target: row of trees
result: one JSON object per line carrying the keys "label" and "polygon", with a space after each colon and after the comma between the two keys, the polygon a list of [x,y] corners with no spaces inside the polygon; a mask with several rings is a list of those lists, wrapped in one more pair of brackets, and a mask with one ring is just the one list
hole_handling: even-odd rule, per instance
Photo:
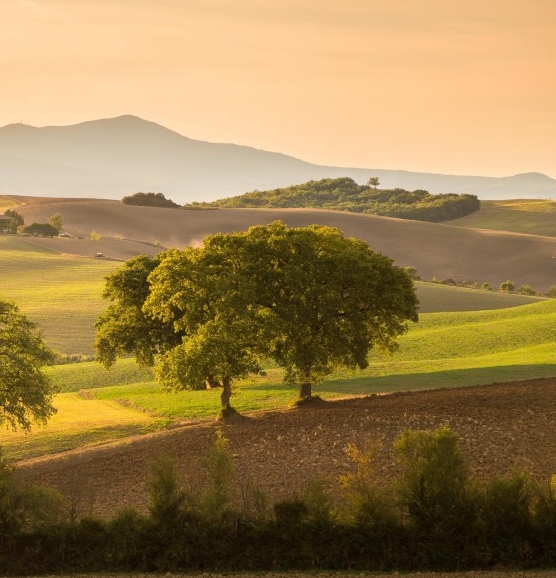
{"label": "row of trees", "polygon": [[226,439],[220,434],[201,464],[188,464],[189,470],[203,468],[202,482],[185,488],[179,478],[175,461],[163,458],[153,463],[149,484],[150,502],[146,515],[128,507],[105,519],[78,515],[65,498],[49,489],[18,484],[11,469],[0,456],[0,573],[11,575],[117,571],[121,572],[314,570],[391,571],[553,567],[556,562],[556,479],[547,484],[533,481],[524,471],[482,482],[472,479],[460,450],[457,435],[446,427],[433,431],[405,430],[394,443],[394,454],[399,466],[399,477],[389,483],[382,479],[373,460],[377,446],[358,447],[350,443],[346,449],[353,463],[339,479],[339,489],[332,494],[327,478],[311,478],[301,492],[271,506],[261,489],[237,476]]}
{"label": "row of trees", "polygon": [[222,407],[229,411],[232,380],[261,372],[263,361],[270,358],[285,369],[285,382],[299,386],[301,399],[310,399],[313,387],[338,367],[365,368],[371,347],[392,352],[397,346],[396,338],[407,330],[407,321],[417,321],[417,300],[411,279],[386,256],[373,252],[364,241],[346,237],[336,228],[317,226],[289,228],[279,221],[266,226],[255,226],[242,233],[213,235],[206,238],[202,247],[163,251],[154,257],[137,256],[107,278],[104,297],[112,302],[98,321],[95,347],[98,360],[109,368],[119,357],[133,354],[140,364],[154,366],[156,377],[170,389],[203,389],[207,387],[223,387]]}
{"label": "row of trees", "polygon": [[379,179],[372,177],[366,185],[359,185],[349,177],[331,179],[313,180],[303,184],[266,191],[257,191],[208,203],[194,203],[184,208],[210,207],[227,208],[321,208],[371,214],[417,220],[436,222],[458,218],[477,211],[480,207],[480,202],[475,195],[440,194],[434,195],[424,190],[407,191],[401,188],[378,190]]}

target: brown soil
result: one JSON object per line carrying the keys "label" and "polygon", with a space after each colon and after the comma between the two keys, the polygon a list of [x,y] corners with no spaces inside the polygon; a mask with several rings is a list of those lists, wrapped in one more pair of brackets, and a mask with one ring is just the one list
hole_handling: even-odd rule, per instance
{"label": "brown soil", "polygon": [[[80,239],[46,239],[42,241],[48,248],[65,252],[93,256],[97,250],[114,259],[127,259],[139,252],[153,255],[163,247],[198,246],[206,235],[244,230],[253,225],[261,225],[279,219],[289,226],[306,226],[315,223],[339,228],[347,235],[362,239],[374,249],[388,255],[400,266],[414,266],[424,280],[433,278],[488,282],[493,288],[509,278],[518,286],[526,283],[538,291],[544,291],[554,283],[556,268],[556,238],[494,231],[468,229],[447,224],[438,224],[335,211],[304,209],[228,209],[201,211],[130,206],[114,200],[88,199],[57,199],[22,197],[12,197],[20,204],[16,209],[25,219],[25,223],[46,222],[56,212],[63,216],[65,230]],[[103,237],[97,241],[86,241],[93,230]],[[120,245],[114,243],[114,239],[127,239],[127,243]]]}
{"label": "brown soil", "polygon": [[352,466],[345,449],[349,441],[361,446],[379,441],[381,448],[376,463],[377,471],[387,485],[399,472],[392,450],[392,441],[406,428],[431,430],[446,425],[458,434],[463,452],[475,478],[484,480],[518,469],[527,469],[537,479],[547,481],[556,471],[556,378],[463,388],[401,393],[328,402],[323,401],[280,412],[271,412],[235,417],[223,422],[207,421],[136,438],[120,444],[73,452],[63,455],[20,463],[17,472],[26,480],[56,487],[71,497],[76,508],[89,513],[108,515],[125,506],[146,508],[148,497],[147,481],[151,461],[167,455],[177,461],[185,485],[199,484],[199,463],[216,439],[219,428],[228,440],[239,478],[245,480],[246,476],[265,491],[270,503],[302,492],[310,478],[325,478],[334,491],[338,486],[338,476]]}

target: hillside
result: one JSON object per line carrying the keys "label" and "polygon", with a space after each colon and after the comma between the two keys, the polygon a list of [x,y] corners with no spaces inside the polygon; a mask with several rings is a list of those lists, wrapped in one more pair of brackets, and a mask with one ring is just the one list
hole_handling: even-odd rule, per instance
{"label": "hillside", "polygon": [[450,224],[463,227],[479,229],[487,229],[545,236],[556,237],[556,202],[549,200],[514,199],[502,201],[483,201],[479,210],[473,214],[453,220]]}
{"label": "hillside", "polygon": [[556,180],[536,172],[504,177],[456,176],[374,168],[355,168],[314,165],[287,155],[233,144],[213,143],[190,139],[160,125],[129,115],[115,118],[96,120],[69,126],[50,126],[39,128],[21,124],[12,124],[0,128],[0,173],[1,193],[35,196],[118,198],[141,191],[161,193],[179,204],[196,201],[207,201],[256,190],[266,190],[302,183],[313,179],[350,177],[360,183],[366,182],[370,176],[378,177],[384,188],[424,189],[432,193],[470,193],[484,199],[530,198],[545,199],[556,196]]}
{"label": "hillside", "polygon": [[[415,266],[422,279],[429,280],[433,277],[490,283],[493,288],[508,279],[518,285],[527,284],[539,291],[544,291],[556,282],[556,238],[527,235],[506,232],[470,229],[444,224],[438,224],[334,211],[303,209],[227,209],[200,211],[129,206],[113,200],[81,199],[41,199],[26,197],[13,197],[19,204],[16,210],[24,216],[26,223],[45,222],[55,213],[62,214],[65,229],[74,236],[86,238],[29,240],[47,248],[65,253],[92,255],[98,250],[111,259],[129,259],[129,242],[139,243],[142,252],[152,255],[164,247],[180,247],[199,244],[206,235],[218,232],[230,232],[244,230],[254,224],[264,224],[280,219],[290,226],[305,226],[314,223],[337,227],[348,235],[363,239],[374,249],[392,257],[398,266]],[[122,251],[113,239],[126,239],[126,249]],[[103,238],[95,242],[87,239],[93,230]]]}
{"label": "hillside", "polygon": [[556,408],[554,404],[556,379],[529,381],[451,389],[381,395],[322,403],[291,410],[253,414],[223,422],[207,421],[130,439],[122,443],[107,445],[19,463],[18,474],[24,479],[56,487],[71,497],[78,512],[109,515],[119,508],[130,506],[145,509],[148,498],[147,484],[150,466],[154,458],[170,457],[176,460],[183,484],[191,489],[200,483],[199,462],[215,441],[218,429],[229,439],[236,470],[244,483],[247,478],[265,492],[270,503],[302,492],[311,478],[324,479],[335,492],[338,487],[338,476],[351,466],[345,448],[350,441],[360,447],[379,442],[381,449],[376,460],[376,470],[384,484],[391,482],[399,472],[392,451],[392,441],[406,428],[431,430],[446,425],[458,434],[463,452],[475,477],[482,480],[525,468],[537,479],[547,481],[553,473],[556,460]]}

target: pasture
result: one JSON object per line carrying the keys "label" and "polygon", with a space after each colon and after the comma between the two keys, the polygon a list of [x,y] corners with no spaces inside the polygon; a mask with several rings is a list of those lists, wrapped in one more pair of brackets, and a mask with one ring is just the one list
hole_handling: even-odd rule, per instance
{"label": "pasture", "polygon": [[[390,357],[372,355],[368,369],[352,372],[340,371],[314,390],[326,400],[383,393],[448,388],[551,376],[556,375],[556,300],[546,300],[524,306],[486,311],[427,313],[401,338],[399,351]],[[198,421],[214,420],[219,408],[220,390],[167,392],[162,386],[154,382],[149,371],[138,368],[132,359],[124,359],[108,370],[93,362],[53,367],[49,370],[53,381],[62,392],[54,398],[58,413],[47,426],[34,428],[32,436],[9,432],[0,432],[0,442],[9,457],[23,459],[85,446],[103,444],[147,431]],[[288,409],[297,396],[297,390],[282,383],[282,370],[269,366],[265,376],[257,376],[237,382],[232,404],[242,414]]]}
{"label": "pasture", "polygon": [[475,213],[451,222],[455,226],[478,229],[487,229],[503,231],[512,231],[517,233],[556,237],[556,202],[544,200],[518,199],[511,200],[481,201],[481,209]]}
{"label": "pasture", "polygon": [[[0,294],[16,302],[22,311],[37,324],[49,346],[62,353],[93,354],[94,325],[98,317],[108,304],[102,297],[106,276],[124,263],[118,260],[97,259],[89,256],[64,253],[68,239],[45,239],[38,241],[13,235],[0,235]],[[506,308],[538,301],[536,297],[508,294],[435,284],[416,282],[421,313]]]}
{"label": "pasture", "polygon": [[[546,286],[553,285],[556,248],[556,240],[515,234],[480,234],[457,227],[327,211],[186,211],[125,206],[116,201],[27,199],[14,201],[0,197],[6,207],[13,206],[29,221],[45,222],[55,211],[63,214],[66,229],[76,236],[71,239],[39,239],[0,234],[0,296],[16,301],[22,312],[37,324],[48,346],[62,353],[93,354],[94,322],[108,304],[102,298],[104,278],[127,259],[139,253],[154,254],[164,247],[194,244],[211,232],[243,229],[250,225],[281,218],[293,227],[318,222],[335,226],[368,241],[372,247],[393,257],[400,266],[416,266],[420,275],[427,271],[438,277],[481,282],[497,278],[520,282],[518,273],[535,288],[534,278]],[[400,350],[388,359],[374,354],[366,371],[338,372],[314,391],[327,400],[380,393],[456,387],[555,375],[556,300],[418,282],[416,288],[420,302],[420,320],[400,341]],[[212,420],[219,409],[219,390],[169,393],[153,381],[152,373],[126,358],[107,371],[95,362],[49,367],[48,371],[59,392],[54,399],[58,412],[46,427],[35,427],[31,435],[6,431],[0,432],[0,442],[9,456],[17,460],[117,441],[147,432],[190,422]],[[242,413],[288,409],[298,392],[282,383],[282,371],[269,366],[266,374],[238,382],[232,404]],[[98,249],[107,255],[106,260],[93,258]],[[101,238],[86,238],[93,229]]]}

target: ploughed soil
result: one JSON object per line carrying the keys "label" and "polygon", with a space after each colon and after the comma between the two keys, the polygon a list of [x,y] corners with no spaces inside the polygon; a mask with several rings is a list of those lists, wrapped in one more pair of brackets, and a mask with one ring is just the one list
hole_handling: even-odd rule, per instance
{"label": "ploughed soil", "polygon": [[238,479],[238,500],[241,505],[241,490],[252,484],[263,490],[270,504],[302,493],[311,479],[323,479],[333,492],[338,492],[340,475],[350,470],[353,464],[346,450],[349,442],[363,448],[377,443],[376,474],[387,486],[401,473],[392,449],[393,441],[406,429],[433,430],[445,425],[458,434],[461,448],[474,478],[484,481],[520,469],[529,471],[534,478],[546,482],[556,473],[556,378],[539,379],[462,388],[379,395],[334,401],[316,401],[284,411],[235,416],[224,421],[210,420],[193,423],[117,443],[19,463],[17,467],[18,475],[31,482],[55,487],[68,496],[77,512],[108,516],[127,505],[145,511],[148,504],[148,480],[153,459],[168,457],[176,461],[184,488],[202,488],[202,460],[216,440],[218,429],[228,438]]}

